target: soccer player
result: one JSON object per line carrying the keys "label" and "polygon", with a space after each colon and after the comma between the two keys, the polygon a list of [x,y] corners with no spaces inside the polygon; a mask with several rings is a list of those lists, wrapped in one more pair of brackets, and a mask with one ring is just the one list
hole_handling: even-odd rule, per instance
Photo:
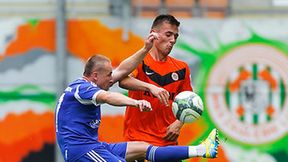
{"label": "soccer player", "polygon": [[[177,140],[181,129],[184,124],[175,118],[172,111],[172,102],[177,94],[183,91],[192,91],[190,80],[190,71],[188,65],[184,62],[171,57],[169,55],[179,35],[178,30],[180,23],[173,15],[159,15],[154,20],[151,28],[150,33],[156,33],[158,38],[154,43],[152,48],[143,61],[130,76],[120,81],[119,85],[123,88],[127,88],[131,89],[129,92],[129,97],[136,99],[143,99],[149,101],[154,111],[143,113],[136,109],[134,109],[130,106],[127,106],[125,115],[124,128],[124,138],[128,141],[144,141],[157,146],[177,145]],[[141,89],[143,82],[155,85],[168,91],[159,95],[153,91],[148,91],[143,88]],[[144,82],[135,81],[131,78],[133,77]]]}
{"label": "soccer player", "polygon": [[[218,133],[215,128],[204,142],[196,146],[178,146],[156,147],[145,142],[136,141],[130,142],[115,143],[109,144],[98,140],[98,128],[101,122],[101,112],[100,105],[105,103],[117,106],[131,106],[144,112],[151,111],[151,107],[150,103],[144,100],[135,100],[119,93],[108,91],[110,86],[117,81],[129,74],[142,56],[144,51],[139,52],[125,60],[112,72],[112,68],[110,60],[106,57],[101,55],[92,56],[85,65],[83,77],[76,80],[69,84],[59,99],[55,111],[55,118],[57,142],[66,162],[89,162],[93,161],[98,162],[117,162],[132,161],[138,159],[146,159],[150,161],[160,162],[162,161],[186,159],[190,157],[199,157],[214,158],[217,156],[218,142]],[[148,44],[150,44],[156,37],[149,35]]]}
{"label": "soccer player", "polygon": [[158,39],[154,41],[154,44],[151,50],[146,56],[143,61],[130,76],[132,76],[144,82],[152,84],[166,89],[169,93],[169,101],[166,100],[164,95],[159,102],[159,98],[155,97],[155,93],[147,91],[136,91],[136,88],[140,88],[141,82],[132,82],[130,78],[123,79],[119,85],[124,88],[129,87],[131,89],[135,88],[133,91],[129,91],[129,97],[136,99],[143,99],[149,101],[154,109],[150,112],[141,113],[138,109],[134,109],[132,106],[127,106],[125,117],[124,130],[124,136],[126,141],[144,141],[157,146],[177,145],[177,140],[181,129],[183,125],[183,123],[176,119],[173,114],[171,106],[175,96],[182,91],[192,91],[190,80],[190,71],[188,65],[184,62],[171,57],[169,55],[179,35],[178,30],[180,23],[176,18],[171,15],[159,15],[154,20],[151,28],[150,33],[157,33]]}

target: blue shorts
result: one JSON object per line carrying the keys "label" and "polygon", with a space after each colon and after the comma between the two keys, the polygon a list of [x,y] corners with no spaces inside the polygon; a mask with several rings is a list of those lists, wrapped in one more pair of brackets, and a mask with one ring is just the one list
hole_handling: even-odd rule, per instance
{"label": "blue shorts", "polygon": [[127,142],[117,143],[112,143],[110,144],[103,142],[101,146],[98,147],[91,150],[82,156],[76,161],[79,162],[126,162],[125,158],[126,156]]}

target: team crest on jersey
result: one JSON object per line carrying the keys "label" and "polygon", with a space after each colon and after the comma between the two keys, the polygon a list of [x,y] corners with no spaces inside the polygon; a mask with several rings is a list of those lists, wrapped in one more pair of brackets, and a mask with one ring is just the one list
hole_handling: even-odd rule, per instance
{"label": "team crest on jersey", "polygon": [[288,58],[282,53],[274,47],[262,44],[248,44],[233,49],[217,62],[211,71],[209,75],[206,89],[208,109],[210,115],[218,127],[227,135],[238,141],[245,143],[256,144],[260,144],[274,141],[281,138],[286,134],[288,122],[287,118],[288,114],[287,92],[288,72]]}
{"label": "team crest on jersey", "polygon": [[179,80],[179,77],[177,73],[173,72],[171,75],[172,79],[175,81]]}

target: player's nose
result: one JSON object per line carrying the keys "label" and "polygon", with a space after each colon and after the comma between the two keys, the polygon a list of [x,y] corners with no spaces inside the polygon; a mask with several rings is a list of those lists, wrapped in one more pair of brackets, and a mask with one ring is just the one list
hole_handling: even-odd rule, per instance
{"label": "player's nose", "polygon": [[175,37],[171,37],[170,42],[173,46],[176,42],[176,38]]}

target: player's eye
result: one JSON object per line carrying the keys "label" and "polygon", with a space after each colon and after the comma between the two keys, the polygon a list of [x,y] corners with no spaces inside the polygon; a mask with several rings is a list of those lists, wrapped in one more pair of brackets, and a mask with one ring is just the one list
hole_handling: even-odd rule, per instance
{"label": "player's eye", "polygon": [[167,38],[168,37],[171,37],[173,35],[170,33],[166,33]]}

